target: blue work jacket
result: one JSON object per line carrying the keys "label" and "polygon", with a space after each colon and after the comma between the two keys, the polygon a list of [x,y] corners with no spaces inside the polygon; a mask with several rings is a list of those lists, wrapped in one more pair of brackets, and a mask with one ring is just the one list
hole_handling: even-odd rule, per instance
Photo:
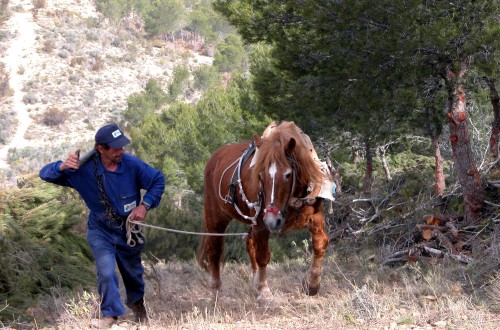
{"label": "blue work jacket", "polygon": [[[146,191],[142,199],[154,208],[159,205],[165,186],[165,180],[163,174],[158,170],[150,166],[140,159],[129,154],[124,154],[120,163],[115,171],[109,171],[105,169],[98,157],[97,161],[98,165],[97,174],[102,176],[103,187],[108,199],[113,207],[116,214],[125,219],[134,207],[138,206],[141,201],[141,189]],[[41,169],[39,175],[42,180],[63,186],[71,187],[77,190],[89,209],[89,226],[93,223],[98,226],[103,226],[102,220],[107,220],[105,214],[105,208],[102,202],[94,170],[94,159],[91,159],[80,166],[79,170],[59,170],[62,161],[53,162],[46,165]]]}

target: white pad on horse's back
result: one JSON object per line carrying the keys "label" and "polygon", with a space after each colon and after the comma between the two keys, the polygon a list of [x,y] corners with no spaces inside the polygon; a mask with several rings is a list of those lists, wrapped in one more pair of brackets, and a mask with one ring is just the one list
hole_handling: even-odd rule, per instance
{"label": "white pad on horse's back", "polygon": [[318,197],[319,197],[333,201],[335,200],[334,196],[333,195],[333,191],[336,187],[335,183],[333,181],[327,180],[323,180],[323,181],[320,192],[319,191]]}

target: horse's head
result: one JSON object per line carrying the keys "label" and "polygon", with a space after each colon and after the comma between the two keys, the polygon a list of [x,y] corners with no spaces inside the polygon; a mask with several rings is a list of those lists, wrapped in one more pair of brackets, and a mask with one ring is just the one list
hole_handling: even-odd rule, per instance
{"label": "horse's head", "polygon": [[263,197],[263,220],[266,226],[272,231],[278,231],[282,229],[285,223],[285,216],[288,205],[296,184],[296,168],[293,156],[296,145],[296,140],[292,137],[287,137],[278,133],[264,138],[254,135],[257,151],[253,162],[254,166],[253,170],[254,180],[258,180],[260,184]]}
{"label": "horse's head", "polygon": [[[254,135],[255,144],[257,148],[252,164],[253,170],[253,182],[260,182],[261,188],[263,194],[264,222],[270,230],[281,230],[285,224],[285,214],[292,197],[301,198],[306,197],[311,187],[320,188],[325,177],[319,165],[316,153],[308,136],[301,131],[293,122],[283,122],[278,126],[273,122],[266,129],[262,137]],[[312,194],[313,198],[318,195]]]}

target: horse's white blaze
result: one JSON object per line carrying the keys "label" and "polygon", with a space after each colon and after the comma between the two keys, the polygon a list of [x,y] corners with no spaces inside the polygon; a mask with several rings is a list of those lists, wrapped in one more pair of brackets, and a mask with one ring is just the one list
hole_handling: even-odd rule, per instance
{"label": "horse's white blaze", "polygon": [[272,178],[274,179],[275,176],[277,172],[277,168],[276,163],[272,163],[269,169],[269,173]]}
{"label": "horse's white blaze", "polygon": [[271,205],[275,204],[274,203],[274,194],[275,178],[277,171],[276,163],[272,163],[269,169],[269,173],[272,179],[272,184],[271,201]]}

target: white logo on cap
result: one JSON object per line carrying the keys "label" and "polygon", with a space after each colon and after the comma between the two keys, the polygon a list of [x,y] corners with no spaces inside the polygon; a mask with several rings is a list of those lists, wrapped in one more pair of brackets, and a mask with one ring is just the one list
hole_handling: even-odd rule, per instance
{"label": "white logo on cap", "polygon": [[121,134],[120,130],[117,130],[112,133],[112,134],[114,138],[116,138],[120,136]]}

